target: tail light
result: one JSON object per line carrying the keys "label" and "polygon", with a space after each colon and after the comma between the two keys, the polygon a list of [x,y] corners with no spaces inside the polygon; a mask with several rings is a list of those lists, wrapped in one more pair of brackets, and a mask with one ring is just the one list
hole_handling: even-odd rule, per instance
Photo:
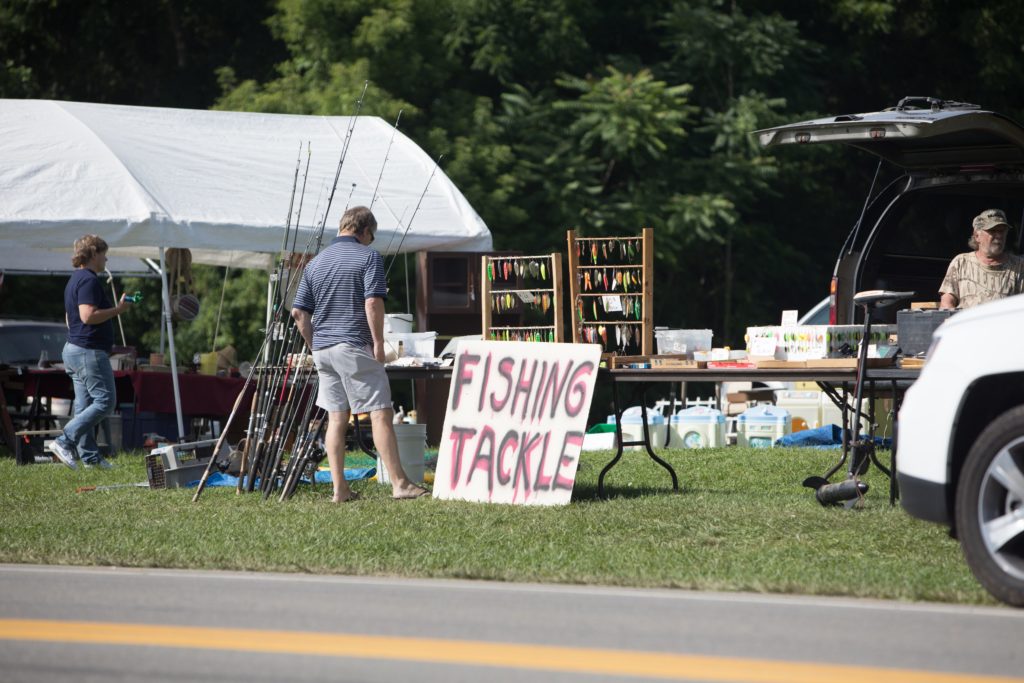
{"label": "tail light", "polygon": [[838,277],[834,276],[831,280],[829,294],[829,324],[833,325],[837,325],[837,301],[838,281]]}

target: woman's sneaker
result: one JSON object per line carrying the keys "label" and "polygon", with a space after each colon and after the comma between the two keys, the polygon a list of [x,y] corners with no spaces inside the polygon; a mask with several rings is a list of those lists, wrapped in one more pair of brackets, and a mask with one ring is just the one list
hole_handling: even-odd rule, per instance
{"label": "woman's sneaker", "polygon": [[115,466],[100,456],[96,460],[90,461],[83,461],[84,467],[87,469],[102,469],[106,470],[111,469]]}
{"label": "woman's sneaker", "polygon": [[50,451],[65,465],[72,470],[76,470],[77,466],[75,462],[75,453],[73,449],[57,439],[50,443]]}

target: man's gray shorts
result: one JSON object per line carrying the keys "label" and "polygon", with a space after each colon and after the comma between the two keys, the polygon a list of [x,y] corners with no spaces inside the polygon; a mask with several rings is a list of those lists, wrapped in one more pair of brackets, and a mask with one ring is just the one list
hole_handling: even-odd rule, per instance
{"label": "man's gray shorts", "polygon": [[390,386],[384,366],[375,360],[371,347],[361,348],[338,343],[330,348],[313,351],[313,359],[319,373],[319,389],[316,405],[330,412],[349,411],[363,413],[392,408]]}

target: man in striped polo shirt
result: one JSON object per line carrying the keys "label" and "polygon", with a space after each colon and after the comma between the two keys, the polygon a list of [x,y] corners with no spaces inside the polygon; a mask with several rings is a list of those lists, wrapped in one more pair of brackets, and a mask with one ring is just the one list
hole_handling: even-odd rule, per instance
{"label": "man in striped polo shirt", "polygon": [[292,315],[307,345],[311,349],[319,377],[317,405],[328,412],[326,447],[334,487],[333,502],[339,503],[357,499],[344,477],[345,441],[351,411],[370,414],[374,444],[391,477],[394,499],[409,499],[427,495],[427,490],[411,482],[401,465],[394,428],[390,388],[384,365],[384,300],[387,291],[382,256],[368,247],[374,240],[377,223],[370,209],[361,206],[349,209],[342,217],[337,238],[305,267],[294,299]]}

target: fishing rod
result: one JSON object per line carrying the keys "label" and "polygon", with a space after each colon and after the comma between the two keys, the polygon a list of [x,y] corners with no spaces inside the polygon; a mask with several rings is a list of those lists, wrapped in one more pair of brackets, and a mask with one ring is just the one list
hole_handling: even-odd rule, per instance
{"label": "fishing rod", "polygon": [[345,208],[343,212],[347,212],[351,204],[351,200],[356,188],[356,183],[352,183],[349,195],[347,199]]}
{"label": "fishing rod", "polygon": [[[280,376],[280,367],[278,363],[282,352],[288,348],[290,339],[294,337],[295,324],[286,327],[285,322],[281,320],[283,307],[280,303],[275,307],[272,323],[268,328],[267,337],[274,348],[267,356],[267,362],[261,368],[260,379],[254,399],[255,407],[250,416],[250,421],[243,461],[246,470],[250,475],[244,485],[245,492],[252,492],[255,481],[255,476],[261,464],[268,424],[273,422],[275,407],[273,400],[273,389],[277,386]],[[282,292],[281,302],[286,301],[292,294],[301,279],[295,278],[288,283],[288,288]],[[307,241],[300,262],[304,263],[314,240],[319,238],[317,233],[312,233]],[[323,224],[318,232],[323,232]]]}
{"label": "fishing rod", "polygon": [[[243,457],[243,462],[250,475],[245,487],[248,492],[253,490],[256,472],[266,468],[263,453],[267,447],[266,439],[268,427],[273,424],[278,429],[277,419],[281,411],[280,400],[274,401],[274,391],[283,377],[282,389],[287,386],[287,367],[282,373],[282,365],[278,363],[282,351],[287,351],[295,340],[297,326],[293,324],[282,330],[282,311],[294,284],[298,284],[299,278],[292,278],[290,270],[284,284],[276,280],[273,300],[275,305],[271,321],[264,339],[272,348],[272,352],[267,354],[267,361],[258,374],[264,389],[255,398],[256,409],[251,416],[251,425],[245,448],[252,451],[251,457]],[[346,134],[331,190],[319,229],[311,236],[303,255],[307,254],[315,234],[318,251],[323,239],[323,233],[340,176],[351,142],[368,86],[366,80]],[[288,225],[290,230],[292,205],[297,184],[298,170],[301,163],[301,144],[293,186],[292,201],[289,206]],[[309,147],[307,142],[307,168],[303,184],[303,197],[308,177]],[[287,248],[287,231],[282,246],[282,264],[285,257],[284,252]],[[296,233],[293,237],[293,246],[297,239],[298,225],[296,225]],[[303,202],[300,197],[299,214]]]}
{"label": "fishing rod", "polygon": [[421,194],[409,222],[406,226],[402,239],[399,244],[385,273],[385,281],[393,265],[397,260],[397,256],[400,251],[417,213],[428,190],[431,181],[438,168],[440,163],[445,154],[441,154],[436,161],[431,173]]}
{"label": "fishing rod", "polygon": [[341,170],[347,155],[350,144],[367,89],[369,81],[365,81],[363,89],[359,99],[357,100],[355,110],[344,140],[331,191],[329,195],[326,208],[323,217],[323,223],[325,224],[329,213],[340,176]]}
{"label": "fishing rod", "polygon": [[382,253],[382,257],[383,256],[389,255],[391,246],[393,244],[395,237],[401,230],[404,224],[403,222],[406,211],[408,211],[408,206],[406,206],[402,214],[399,218],[397,222],[398,229],[392,232],[391,237],[387,246]]}
{"label": "fishing rod", "polygon": [[[107,276],[107,282],[111,288],[113,300],[116,306],[119,300],[114,283],[113,275],[109,269],[105,269],[105,273]],[[120,314],[116,316],[123,346],[127,346],[126,338],[123,327],[123,323]]]}
{"label": "fishing rod", "polygon": [[370,203],[368,208],[372,210],[372,208],[376,200],[385,168],[389,159],[390,151],[395,137],[398,131],[399,123],[404,110],[400,109],[393,125],[393,130],[385,153],[385,157],[380,170]]}
{"label": "fishing rod", "polygon": [[[255,427],[249,434],[253,441],[251,455],[247,460],[247,469],[250,475],[245,484],[246,493],[252,493],[255,486],[256,475],[260,474],[265,482],[267,462],[266,454],[272,445],[267,435],[272,439],[274,431],[279,428],[282,411],[282,398],[288,385],[289,369],[284,362],[300,343],[301,337],[298,333],[298,325],[291,324],[287,326],[278,352],[271,355],[274,364],[269,368],[268,378],[259,397]],[[317,233],[310,234],[301,260],[303,264],[313,240],[323,236],[324,224]],[[284,294],[286,300],[294,294],[293,288],[297,289],[301,279],[296,278],[289,289]],[[280,385],[282,390],[280,395],[275,390]],[[247,439],[247,451],[251,445]]]}
{"label": "fishing rod", "polygon": [[[254,375],[257,377],[256,392],[257,397],[264,372],[259,362],[260,356],[269,351],[274,332],[276,315],[273,315],[265,333],[261,346],[256,356],[257,362],[250,369],[242,389],[239,394],[214,450],[214,454],[205,471],[199,486],[192,500],[197,502],[212,469],[213,463],[227,433],[237,414],[240,403]],[[302,146],[300,142],[298,152],[296,166],[293,178],[293,183],[282,241],[281,253],[274,279],[274,286],[271,292],[270,300],[276,303],[276,295],[283,270],[296,192],[298,188],[298,175],[301,163]],[[253,423],[254,411],[250,410],[249,430],[246,434],[251,434]],[[304,195],[305,182],[302,189]],[[300,196],[300,211],[302,200]]]}
{"label": "fishing rod", "polygon": [[[298,361],[296,370],[278,429],[272,442],[271,455],[266,483],[263,488],[265,500],[276,489],[278,476],[283,474],[280,470],[289,435],[295,425],[295,420],[300,410],[309,400],[306,390],[308,383],[308,379],[313,369],[307,367],[306,362],[308,355],[303,344],[303,349],[298,355]],[[290,359],[289,365],[294,364],[295,356]]]}
{"label": "fishing rod", "polygon": [[[322,408],[316,407],[315,416],[304,415],[303,420],[309,426],[300,436],[292,457],[289,461],[279,502],[283,502],[291,498],[299,481],[307,467],[317,464],[326,456],[322,448],[315,447],[327,421],[327,414]],[[315,483],[315,466],[311,478]],[[312,407],[315,402],[311,401],[307,408]]]}
{"label": "fishing rod", "polygon": [[[266,348],[263,364],[259,366],[256,389],[248,427],[242,467],[247,467],[259,453],[259,443],[262,439],[262,428],[254,450],[252,442],[256,427],[264,423],[267,415],[266,411],[269,406],[268,387],[273,385],[275,377],[273,368],[287,337],[287,332],[283,329],[282,312],[291,287],[291,268],[285,268],[285,263],[294,256],[294,245],[297,239],[299,227],[298,222],[304,200],[311,151],[307,142],[307,164],[300,198],[295,230],[292,236],[293,251],[288,252],[288,234],[291,229],[291,219],[301,159],[302,148],[300,144],[295,175],[293,181],[293,187],[279,265],[271,295],[272,307],[265,336]],[[306,246],[307,252],[312,239],[312,235]]]}
{"label": "fishing rod", "polygon": [[[287,252],[289,258],[284,290],[287,291],[291,276],[294,266],[291,259],[294,255],[297,240],[301,225],[301,216],[307,184],[309,167],[311,159],[311,147],[307,140],[307,156],[305,169],[303,175],[303,180],[298,209],[296,217],[295,229],[292,233],[292,242],[291,249]],[[284,259],[284,254],[282,254],[282,262]],[[300,146],[300,157],[301,155],[301,144]],[[284,298],[282,305],[286,300]]]}
{"label": "fishing rod", "polygon": [[[296,245],[299,229],[301,225],[301,216],[303,201],[300,199],[298,214],[296,218],[296,229],[292,237],[292,243],[290,253],[294,253]],[[303,176],[302,197],[304,197],[306,185],[308,178],[308,172],[311,159],[311,147],[309,141],[307,141],[307,159],[305,169]],[[319,204],[319,198],[318,196],[317,208]]]}
{"label": "fishing rod", "polygon": [[[225,438],[238,412],[238,409],[255,372],[256,367],[254,364],[247,375],[246,380],[236,399],[231,412],[223,427],[213,450],[213,454],[203,474],[196,491],[191,502],[197,502],[199,497],[202,492],[211,473],[216,460],[216,456],[223,444]],[[263,344],[257,354],[257,359],[262,352],[267,342],[265,337]]]}
{"label": "fishing rod", "polygon": [[[291,456],[288,461],[284,479],[284,488],[288,487],[289,477],[296,466],[303,463],[302,456],[306,454],[307,444],[312,429],[311,416],[314,412],[324,412],[315,404],[319,386],[319,376],[314,367],[310,372],[310,379],[303,391],[308,391],[308,397],[296,428],[296,435]],[[283,492],[281,500],[286,499]]]}

